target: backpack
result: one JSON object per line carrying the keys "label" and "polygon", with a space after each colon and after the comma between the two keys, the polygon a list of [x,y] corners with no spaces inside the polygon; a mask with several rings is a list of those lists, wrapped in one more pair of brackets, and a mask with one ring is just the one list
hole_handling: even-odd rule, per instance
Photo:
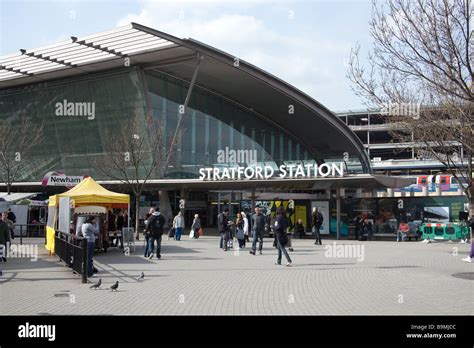
{"label": "backpack", "polygon": [[324,219],[322,214],[319,212],[318,213],[318,222],[321,226],[322,224]]}
{"label": "backpack", "polygon": [[151,223],[150,230],[153,235],[157,235],[162,234],[163,229],[163,225],[162,220],[164,220],[164,218],[160,215],[158,216],[153,216],[153,217],[150,222]]}

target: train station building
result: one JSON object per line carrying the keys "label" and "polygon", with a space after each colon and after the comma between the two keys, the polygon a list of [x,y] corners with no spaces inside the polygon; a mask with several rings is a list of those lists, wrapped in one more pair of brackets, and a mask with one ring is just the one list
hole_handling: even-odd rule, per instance
{"label": "train station building", "polygon": [[[135,23],[126,26],[34,49],[23,49],[14,54],[0,57],[0,120],[13,121],[22,115],[44,126],[43,144],[35,148],[33,158],[13,186],[14,192],[42,192],[49,194],[64,191],[66,186],[45,186],[45,173],[60,173],[72,177],[91,176],[100,183],[116,190],[124,189],[120,182],[103,176],[93,165],[104,153],[104,136],[106,131],[117,129],[123,121],[138,112],[144,118],[150,114],[164,125],[166,137],[162,151],[167,152],[166,146],[179,128],[180,138],[173,163],[164,168],[162,177],[150,177],[140,203],[140,212],[158,204],[174,214],[181,206],[185,209],[187,221],[195,213],[200,214],[204,226],[215,226],[217,213],[225,206],[235,215],[237,211],[249,211],[258,204],[271,214],[281,203],[287,208],[293,223],[298,219],[309,225],[311,208],[318,207],[325,215],[324,234],[348,235],[347,226],[355,214],[368,207],[377,190],[397,189],[412,184],[407,178],[373,174],[370,159],[360,139],[341,119],[320,103],[291,85],[247,62],[193,39],[181,39]],[[394,198],[387,205],[400,211],[400,201]],[[166,192],[166,201],[160,200],[158,192]]]}

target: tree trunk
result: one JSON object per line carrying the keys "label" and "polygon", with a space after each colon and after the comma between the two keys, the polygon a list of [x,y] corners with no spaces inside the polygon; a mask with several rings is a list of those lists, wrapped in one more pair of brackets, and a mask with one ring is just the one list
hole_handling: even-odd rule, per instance
{"label": "tree trunk", "polygon": [[[468,205],[469,221],[472,221],[474,218],[474,186],[469,187],[468,203],[469,201]],[[473,238],[473,229],[469,227],[470,234],[470,238],[471,244],[474,243]],[[470,223],[467,225],[470,226]]]}
{"label": "tree trunk", "polygon": [[168,191],[159,191],[160,211],[160,212],[163,216],[164,217],[166,222],[165,224],[165,228],[168,228],[168,222],[173,219],[173,214],[169,198],[169,194]]}
{"label": "tree trunk", "polygon": [[140,196],[139,194],[135,194],[135,224],[136,240],[139,240],[139,204]]}
{"label": "tree trunk", "polygon": [[7,183],[7,194],[10,195],[11,193],[11,183]]}

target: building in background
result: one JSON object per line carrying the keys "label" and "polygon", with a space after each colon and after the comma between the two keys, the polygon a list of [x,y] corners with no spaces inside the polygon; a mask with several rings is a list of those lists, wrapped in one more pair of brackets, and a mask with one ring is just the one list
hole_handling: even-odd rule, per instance
{"label": "building in background", "polygon": [[[45,126],[44,143],[34,151],[34,158],[14,186],[14,190],[53,193],[67,188],[58,186],[44,187],[42,183],[46,173],[59,173],[60,179],[93,176],[99,183],[118,187],[121,183],[103,176],[93,165],[106,155],[103,142],[106,130],[118,129],[123,122],[137,113],[145,120],[148,114],[164,124],[166,137],[162,150],[166,152],[181,119],[180,141],[174,161],[165,168],[163,177],[150,177],[139,206],[144,214],[150,206],[168,204],[173,212],[183,208],[188,225],[194,213],[199,213],[204,226],[215,226],[217,213],[226,205],[233,215],[242,210],[251,211],[257,203],[271,216],[279,205],[285,206],[293,224],[299,217],[310,227],[310,210],[316,205],[324,214],[323,234],[348,235],[348,226],[361,211],[374,220],[397,222],[400,216],[410,212],[389,192],[411,184],[410,180],[394,176],[373,174],[370,158],[374,156],[374,152],[368,152],[351,122],[346,122],[309,96],[276,77],[238,58],[192,39],[182,39],[132,22],[127,26],[42,47],[0,57],[0,121],[14,121],[23,116]],[[343,176],[272,176],[268,178],[201,180],[202,170],[221,171],[239,167],[279,169],[283,166],[325,166],[342,165]],[[253,161],[222,160],[219,153],[233,150],[256,154]],[[413,219],[422,216],[424,203],[420,202],[410,207]],[[159,201],[157,191],[166,192],[170,202]],[[382,214],[375,197],[389,197],[383,204]],[[71,115],[58,114],[58,105],[71,110]],[[456,218],[455,208],[449,208],[448,218]],[[78,103],[86,108],[77,113]],[[385,141],[381,132],[380,141]]]}
{"label": "building in background", "polygon": [[[392,136],[390,130],[396,130],[396,123],[391,122],[390,115],[385,114],[378,110],[356,110],[352,111],[336,112],[337,116],[355,133],[362,142],[370,159],[374,173],[410,177],[415,181],[411,187],[401,191],[409,192],[411,191],[419,195],[458,195],[462,194],[460,187],[454,178],[447,171],[445,165],[435,158],[430,157],[429,152],[424,150],[424,145],[415,141],[409,142],[401,142]],[[459,167],[466,165],[460,160],[463,156],[463,150],[461,146],[458,160],[453,160]],[[457,139],[453,139],[454,144]]]}

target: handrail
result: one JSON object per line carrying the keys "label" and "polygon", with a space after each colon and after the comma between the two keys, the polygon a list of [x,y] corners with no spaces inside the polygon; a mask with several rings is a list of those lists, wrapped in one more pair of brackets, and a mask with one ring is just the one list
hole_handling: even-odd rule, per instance
{"label": "handrail", "polygon": [[[87,239],[83,237],[79,237],[69,232],[65,232],[57,230],[55,232],[55,253],[63,261],[71,266],[77,272],[81,274],[82,278],[82,283],[87,283],[88,263],[88,256]],[[74,250],[76,250],[79,249],[82,260],[80,265],[77,264],[77,259],[74,255]],[[69,258],[72,249],[72,261]],[[58,254],[57,251],[61,251]],[[70,250],[69,255],[68,250]]]}

